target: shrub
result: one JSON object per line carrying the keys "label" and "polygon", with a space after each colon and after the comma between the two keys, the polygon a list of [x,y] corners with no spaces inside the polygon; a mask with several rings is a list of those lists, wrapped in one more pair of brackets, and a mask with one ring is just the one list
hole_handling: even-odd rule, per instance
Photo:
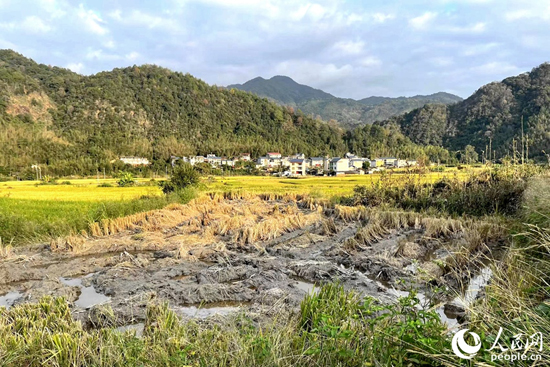
{"label": "shrub", "polygon": [[404,209],[421,210],[435,209],[452,214],[460,215],[464,214],[477,216],[490,215],[495,213],[509,215],[515,214],[520,208],[522,196],[527,186],[526,178],[532,174],[528,169],[523,172],[510,172],[503,170],[493,169],[493,170],[474,175],[465,180],[444,178],[432,184],[423,184],[410,180],[398,185],[385,182],[383,178],[371,187],[363,186],[358,186],[354,188],[353,204],[358,205],[373,206],[387,205],[399,207]]}
{"label": "shrub", "polygon": [[123,171],[119,173],[117,184],[121,187],[133,186],[135,184],[135,180],[133,176],[130,172]]}
{"label": "shrub", "polygon": [[166,194],[184,189],[188,187],[193,186],[199,183],[200,179],[200,174],[195,170],[193,166],[187,163],[183,163],[183,164],[176,166],[172,175],[169,181],[165,181],[160,184],[164,193]]}

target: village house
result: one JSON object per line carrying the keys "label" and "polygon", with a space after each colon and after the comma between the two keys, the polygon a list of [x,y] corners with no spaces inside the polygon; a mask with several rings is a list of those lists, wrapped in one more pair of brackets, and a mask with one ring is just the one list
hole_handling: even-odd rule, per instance
{"label": "village house", "polygon": [[370,161],[370,167],[373,168],[383,167],[385,164],[384,160],[380,158],[375,158]]}
{"label": "village house", "polygon": [[307,173],[307,169],[309,168],[309,164],[308,160],[304,159],[289,159],[289,161],[290,171],[291,175],[298,175],[305,176]]}
{"label": "village house", "polygon": [[383,158],[378,158],[384,161],[384,166],[389,167],[393,166],[394,168],[397,164],[397,158],[389,157],[381,157]]}
{"label": "village house", "polygon": [[329,170],[333,171],[336,175],[339,175],[344,174],[350,170],[349,163],[350,165],[350,160],[346,158],[334,157],[336,158],[331,159],[329,165]]}
{"label": "village house", "polygon": [[313,168],[320,170],[328,171],[329,169],[329,159],[325,157],[313,157],[311,158],[310,159],[310,167]]}
{"label": "village house", "polygon": [[408,166],[408,165],[406,160],[398,159],[395,162],[395,167],[400,168],[402,168]]}
{"label": "village house", "polygon": [[120,157],[119,159],[125,164],[131,165],[133,166],[146,165],[150,165],[150,163],[148,159],[147,158],[139,157]]}
{"label": "village house", "polygon": [[357,170],[359,170],[363,168],[364,161],[365,162],[369,162],[369,166],[370,168],[371,161],[367,158],[359,158],[358,157],[350,159],[350,167],[352,167]]}
{"label": "village house", "polygon": [[250,153],[241,153],[239,159],[239,160],[244,161],[251,161],[251,157]]}
{"label": "village house", "polygon": [[265,155],[270,159],[281,159],[282,157],[281,153],[275,152],[270,152]]}

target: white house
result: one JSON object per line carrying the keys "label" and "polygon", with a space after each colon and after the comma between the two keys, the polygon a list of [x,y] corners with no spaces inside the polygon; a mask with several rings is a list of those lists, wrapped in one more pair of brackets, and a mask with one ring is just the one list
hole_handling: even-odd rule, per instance
{"label": "white house", "polygon": [[145,165],[149,165],[150,163],[148,159],[147,158],[137,157],[120,157],[120,159],[124,164],[133,165],[131,166]]}
{"label": "white house", "polygon": [[290,173],[293,175],[300,175],[305,176],[307,172],[308,166],[309,168],[308,160],[304,159],[290,159],[289,162],[290,169]]}
{"label": "white house", "polygon": [[329,164],[329,170],[334,171],[336,175],[344,174],[348,171],[350,170],[350,160],[347,158],[334,157],[336,158],[331,159],[330,163]]}
{"label": "white house", "polygon": [[384,165],[387,166],[396,166],[398,158],[388,157],[381,157],[383,158],[378,158],[384,161]]}
{"label": "white house", "polygon": [[321,169],[327,171],[329,170],[329,159],[324,157],[313,157],[311,158],[310,159],[310,167],[313,168]]}
{"label": "white house", "polygon": [[350,159],[350,167],[352,167],[357,170],[362,169],[364,161],[365,162],[369,162],[369,168],[371,163],[371,162],[369,159],[365,158],[354,158]]}
{"label": "white house", "polygon": [[281,159],[282,157],[281,153],[275,152],[270,152],[266,154],[269,159]]}

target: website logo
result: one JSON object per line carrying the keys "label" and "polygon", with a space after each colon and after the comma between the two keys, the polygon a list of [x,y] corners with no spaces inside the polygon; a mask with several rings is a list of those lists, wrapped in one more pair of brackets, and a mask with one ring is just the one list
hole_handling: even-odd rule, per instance
{"label": "website logo", "polygon": [[465,335],[470,329],[462,329],[455,334],[452,340],[452,349],[455,354],[460,358],[465,359],[470,359],[474,357],[481,348],[481,340],[478,334],[471,332],[468,333],[473,337],[474,345],[469,345],[465,339]]}

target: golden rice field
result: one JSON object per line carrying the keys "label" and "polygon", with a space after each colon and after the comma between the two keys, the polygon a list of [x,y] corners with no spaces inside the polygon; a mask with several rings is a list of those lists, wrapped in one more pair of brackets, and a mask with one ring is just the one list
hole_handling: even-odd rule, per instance
{"label": "golden rice field", "polygon": [[473,171],[465,171],[449,170],[445,172],[432,172],[424,174],[413,174],[397,173],[382,175],[378,174],[323,177],[314,177],[292,178],[265,176],[251,176],[213,177],[205,181],[206,191],[214,192],[243,191],[257,193],[275,193],[282,194],[286,193],[305,194],[311,194],[326,197],[350,195],[353,193],[353,188],[358,185],[371,185],[381,181],[394,184],[404,183],[408,180],[423,183],[432,183],[446,176],[464,178]]}
{"label": "golden rice field", "polygon": [[[43,185],[36,181],[16,181],[0,182],[0,240],[5,243],[27,243],[90,229],[91,224],[109,218],[116,218],[161,207],[180,199],[163,195],[159,187],[148,179],[138,179],[139,185],[131,187],[118,187],[115,179],[61,179],[57,185]],[[397,173],[335,177],[317,177],[289,178],[269,176],[238,176],[212,177],[204,178],[200,191],[213,192],[233,192],[238,191],[254,193],[303,194],[326,198],[351,195],[355,186],[362,185],[402,183],[411,180],[418,182],[433,182],[446,176],[455,177],[466,177],[471,171],[459,171],[455,169],[440,173],[413,174]],[[110,187],[100,187],[104,184],[113,185]]]}
{"label": "golden rice field", "polygon": [[[0,182],[0,198],[19,199],[37,201],[80,201],[93,202],[130,200],[145,196],[161,195],[161,191],[158,186],[146,186],[118,187],[116,183],[116,179],[75,179],[71,180],[63,180],[70,182],[70,185],[61,184],[55,185],[40,185],[38,181],[18,181]],[[138,183],[145,183],[149,179],[137,179]],[[109,184],[114,187],[97,187],[101,184]]]}

